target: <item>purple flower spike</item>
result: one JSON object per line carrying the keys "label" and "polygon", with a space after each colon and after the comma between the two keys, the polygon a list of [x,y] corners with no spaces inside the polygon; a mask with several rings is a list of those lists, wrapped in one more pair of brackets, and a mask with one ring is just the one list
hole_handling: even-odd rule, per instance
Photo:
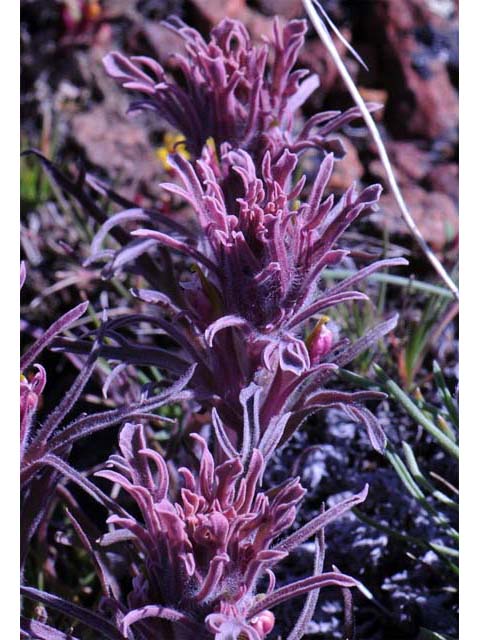
{"label": "purple flower spike", "polygon": [[[274,629],[275,619],[269,607],[327,585],[356,586],[355,580],[341,574],[321,574],[276,590],[272,568],[287,556],[294,540],[301,543],[365,498],[366,490],[329,510],[288,538],[284,535],[294,522],[298,505],[305,493],[297,477],[272,490],[260,492],[260,481],[266,464],[259,450],[255,449],[246,465],[236,456],[228,458],[220,465],[216,465],[204,439],[196,434],[192,435],[201,451],[199,474],[195,476],[188,468],[178,469],[184,481],[178,502],[169,499],[169,470],[160,454],[146,446],[142,425],[126,424],[121,433],[119,443],[121,455],[110,456],[109,469],[95,474],[119,485],[136,502],[142,517],[112,515],[108,521],[116,530],[106,534],[100,542],[104,546],[125,541],[133,542],[144,559],[144,570],[134,578],[122,627],[124,636],[133,624],[147,634],[163,632],[170,639],[182,638],[186,628],[200,638],[210,638],[212,633],[218,640],[230,638],[262,640]],[[266,572],[270,577],[270,586],[264,601],[270,606],[262,607],[256,591],[259,580]],[[285,548],[274,542],[284,538]]]}
{"label": "purple flower spike", "polygon": [[125,318],[111,323],[105,332],[119,347],[108,346],[102,353],[126,361],[147,363],[173,370],[173,356],[159,350],[147,352],[142,344],[128,343],[119,331],[120,327],[138,320],[150,320],[173,338],[182,350],[180,357],[200,364],[193,381],[199,401],[216,396],[218,412],[238,434],[232,438],[233,448],[241,446],[242,410],[238,403],[242,389],[254,383],[261,388],[256,428],[259,437],[251,442],[252,447],[258,446],[261,437],[269,433],[264,454],[284,442],[309,415],[325,407],[355,405],[349,415],[366,425],[375,448],[381,452],[385,441],[372,415],[357,405],[359,401],[383,397],[376,393],[359,394],[329,393],[321,388],[339,365],[343,366],[355,349],[365,348],[395,326],[394,320],[384,323],[348,351],[342,338],[334,344],[333,337],[323,318],[305,338],[306,324],[333,306],[350,301],[368,301],[368,297],[353,287],[364,277],[382,268],[407,263],[403,258],[392,258],[373,263],[331,289],[321,289],[322,271],[338,264],[349,252],[338,247],[339,239],[352,222],[375,208],[380,191],[378,185],[357,192],[353,185],[336,204],[332,195],[324,197],[334,162],[332,153],[324,159],[307,201],[298,205],[304,181],[293,182],[293,175],[298,163],[297,157],[287,150],[273,163],[269,152],[265,153],[260,176],[248,152],[228,151],[220,160],[233,168],[242,183],[234,210],[230,209],[211,164],[203,159],[196,162],[196,168],[180,155],[172,156],[171,164],[184,185],[164,184],[164,188],[189,202],[197,215],[198,231],[196,239],[180,239],[154,229],[138,229],[132,233],[135,237],[155,242],[194,261],[194,271],[182,282],[183,294],[180,307],[164,293],[135,291],[135,296],[167,309],[172,321],[159,315]]}
{"label": "purple flower spike", "polygon": [[[189,151],[199,158],[208,139],[213,139],[218,149],[225,142],[231,147],[248,150],[259,164],[268,149],[275,161],[286,147],[298,154],[310,146],[324,151],[333,150],[339,155],[343,155],[343,147],[338,139],[330,140],[327,136],[360,114],[356,107],[343,114],[335,110],[318,114],[307,121],[299,133],[294,133],[294,114],[319,85],[318,77],[304,69],[293,71],[300,50],[303,45],[307,26],[305,20],[293,20],[282,29],[276,20],[273,43],[255,47],[244,25],[236,20],[224,19],[211,32],[208,44],[197,31],[187,26],[176,16],[163,23],[185,42],[186,55],[172,55],[185,80],[183,88],[170,79],[162,66],[150,58],[137,56],[130,59],[117,52],[110,53],[103,59],[106,72],[126,89],[143,94],[143,98],[132,103],[130,111],[153,110],[173,128],[183,133]],[[272,59],[271,68],[267,68],[269,53]]]}
{"label": "purple flower spike", "polygon": [[[208,278],[221,295],[222,314],[245,319],[254,331],[264,334],[279,334],[284,327],[295,327],[313,314],[339,302],[366,297],[356,291],[343,291],[337,298],[326,294],[318,300],[316,286],[323,268],[337,264],[345,255],[345,251],[334,250],[334,244],[349,225],[359,216],[374,209],[380,193],[380,186],[370,187],[357,194],[353,186],[335,206],[332,196],[321,201],[333,168],[333,155],[328,155],[322,163],[308,202],[297,207],[296,202],[304,180],[292,186],[292,175],[297,166],[297,157],[286,150],[274,165],[268,152],[265,156],[260,178],[249,155],[241,151],[227,154],[227,160],[241,178],[243,186],[235,212],[229,210],[210,166],[201,160],[197,165],[203,184],[192,170],[190,163],[177,154],[171,161],[186,188],[183,192],[176,186],[164,185],[165,189],[179,193],[193,205],[201,228],[209,244],[203,252],[211,265]],[[133,235],[157,239],[162,245],[172,246],[170,239],[158,233],[140,230]],[[184,253],[192,253],[178,243],[175,249]],[[316,304],[311,310],[309,303]]]}
{"label": "purple flower spike", "polygon": [[[169,184],[164,187],[187,200],[194,208],[200,229],[197,246],[177,241],[155,230],[139,229],[133,235],[154,240],[189,257],[197,255],[195,275],[185,289],[184,306],[185,332],[179,330],[183,322],[179,315],[176,323],[163,323],[164,329],[183,347],[192,352],[192,341],[187,337],[191,327],[203,333],[203,348],[200,353],[200,341],[196,342],[196,357],[206,365],[214,382],[213,392],[238,411],[237,397],[253,381],[262,388],[256,428],[259,437],[270,431],[268,451],[285,441],[308,416],[324,407],[355,405],[349,415],[366,425],[374,447],[381,452],[386,441],[372,415],[357,404],[361,400],[380,398],[379,393],[357,394],[322,393],[319,386],[329,378],[345,353],[345,340],[336,343],[323,315],[305,340],[301,335],[307,322],[330,307],[352,300],[369,300],[365,294],[350,288],[364,277],[383,267],[406,264],[403,258],[394,258],[376,262],[331,289],[322,290],[319,286],[323,270],[339,263],[349,252],[337,247],[338,240],[352,222],[375,207],[380,191],[380,186],[368,187],[358,194],[353,185],[338,202],[324,195],[333,167],[333,157],[330,153],[323,161],[307,202],[296,206],[304,181],[293,183],[292,177],[297,165],[297,156],[287,151],[273,164],[267,151],[262,164],[262,174],[258,177],[252,158],[244,151],[231,151],[223,158],[241,178],[242,190],[234,214],[230,210],[210,164],[202,160],[197,161],[197,171],[180,155],[170,160],[184,187]],[[383,334],[378,330],[369,337],[370,344]],[[392,330],[394,321],[384,324],[385,330]],[[224,406],[217,405],[221,415],[227,416]],[[229,414],[228,421],[234,429],[235,421]],[[288,423],[283,419],[289,413]]]}

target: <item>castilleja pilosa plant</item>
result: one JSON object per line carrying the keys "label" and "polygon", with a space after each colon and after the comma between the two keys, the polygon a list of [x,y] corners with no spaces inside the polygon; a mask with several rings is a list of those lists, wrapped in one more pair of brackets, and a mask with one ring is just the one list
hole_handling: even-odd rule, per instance
{"label": "castilleja pilosa plant", "polygon": [[[295,521],[297,507],[305,492],[297,477],[267,491],[261,491],[261,481],[265,468],[265,459],[256,448],[246,465],[236,456],[216,465],[203,437],[193,434],[201,452],[200,471],[195,475],[187,468],[179,468],[184,485],[176,502],[169,497],[169,472],[162,455],[147,447],[141,425],[126,424],[120,435],[120,455],[111,456],[110,466],[114,468],[96,474],[117,484],[133,498],[141,514],[141,519],[112,515],[109,520],[115,530],[103,537],[101,544],[107,546],[133,542],[143,559],[144,569],[133,579],[131,591],[127,597],[129,611],[122,619],[121,628],[125,636],[132,625],[138,630],[138,638],[209,638],[263,640],[274,628],[275,619],[271,609],[288,599],[328,586],[353,587],[356,580],[339,573],[323,573],[276,589],[274,568],[296,547],[319,532],[329,523],[365,499],[367,487],[361,493],[339,503],[290,535],[284,536]],[[262,578],[266,578],[266,593],[259,592],[258,586]]]}
{"label": "castilleja pilosa plant", "polygon": [[[289,638],[300,639],[313,615],[320,587],[332,585],[345,589],[356,586],[355,579],[335,571],[323,573],[323,527],[365,499],[367,489],[320,514],[303,527],[294,529],[297,510],[304,494],[298,478],[287,479],[278,488],[261,487],[267,462],[312,413],[330,407],[343,409],[350,418],[365,425],[374,449],[383,451],[386,436],[365,403],[383,396],[373,391],[346,392],[334,389],[333,374],[395,327],[396,317],[389,318],[352,343],[333,328],[326,313],[338,303],[369,303],[356,284],[380,268],[406,264],[399,258],[371,262],[334,286],[325,286],[324,270],[339,265],[355,248],[346,246],[342,236],[352,223],[375,209],[381,190],[378,184],[359,190],[354,184],[337,199],[329,189],[331,174],[345,152],[335,132],[358,115],[357,111],[319,113],[301,124],[298,110],[319,85],[318,77],[295,67],[306,31],[305,21],[293,20],[282,28],[276,21],[272,43],[254,44],[242,23],[225,19],[212,30],[209,42],[176,18],[166,22],[184,44],[185,55],[174,55],[181,81],[174,81],[163,67],[151,58],[109,54],[104,60],[107,73],[128,90],[140,94],[130,111],[150,110],[183,137],[182,146],[187,152],[168,155],[169,170],[175,181],[162,186],[171,199],[171,210],[128,208],[106,219],[97,207],[89,207],[102,225],[93,241],[91,262],[107,262],[103,272],[107,277],[125,269],[143,277],[148,286],[131,290],[145,311],[104,321],[93,343],[87,335],[73,344],[57,340],[57,347],[80,354],[90,351],[89,367],[99,355],[117,363],[109,382],[128,364],[153,365],[178,382],[160,397],[146,397],[128,414],[147,419],[148,411],[168,401],[192,399],[210,413],[210,439],[191,435],[200,454],[199,472],[177,467],[148,445],[143,425],[127,422],[119,437],[120,452],[110,457],[107,468],[96,475],[121,487],[136,507],[127,510],[79,473],[66,472],[109,510],[109,529],[95,545],[77,518],[73,526],[99,567],[105,602],[101,613],[89,612],[60,598],[25,586],[24,595],[71,615],[106,638],[138,640],[174,639],[261,640],[275,636],[275,606],[290,598],[306,595],[303,611]],[[314,576],[275,588],[275,568],[296,546],[315,538]],[[41,443],[28,439],[38,468],[48,459],[65,460],[71,438],[61,442],[53,427]],[[124,554],[133,575],[127,592],[110,584],[109,554],[103,553],[111,547]],[[42,368],[30,382],[22,380],[22,432],[27,430],[37,397],[46,381]],[[302,153],[312,148],[321,160],[312,185],[302,175]],[[104,418],[94,416],[68,426],[63,433],[89,435]],[[43,159],[53,176],[84,204],[92,201]],[[169,338],[174,347],[158,344],[143,332],[146,325]],[[43,623],[34,623],[35,637],[60,638]],[[189,206],[193,225],[173,213],[176,205]],[[116,421],[128,418],[125,408],[114,413]],[[111,234],[121,245],[116,251],[106,239]],[[118,204],[127,201],[106,189]]]}
{"label": "castilleja pilosa plant", "polygon": [[[338,245],[343,233],[357,218],[375,209],[381,189],[377,184],[358,192],[354,185],[336,202],[327,189],[336,157],[327,151],[334,122],[341,125],[357,114],[320,114],[311,118],[302,130],[310,134],[316,125],[332,117],[328,131],[305,138],[299,147],[293,142],[294,113],[317,85],[315,78],[292,70],[307,27],[303,21],[294,21],[282,29],[276,24],[271,67],[266,69],[268,46],[254,47],[241,24],[226,19],[214,29],[208,46],[195,31],[175,22],[175,31],[187,41],[187,55],[178,62],[185,76],[187,89],[167,79],[165,71],[154,60],[111,54],[105,60],[106,71],[128,89],[138,91],[146,96],[131,109],[152,109],[185,134],[185,144],[197,159],[186,160],[179,152],[168,159],[180,182],[162,185],[173,197],[189,204],[198,222],[194,231],[176,220],[177,229],[167,229],[157,215],[127,209],[105,224],[93,244],[93,260],[110,256],[102,247],[103,239],[116,223],[149,220],[151,228],[133,230],[134,240],[113,256],[108,272],[134,265],[138,273],[138,255],[155,255],[155,243],[173,254],[168,268],[177,270],[178,287],[159,290],[134,290],[134,295],[160,309],[149,318],[180,346],[179,359],[199,365],[192,381],[200,401],[212,404],[226,421],[236,448],[242,433],[241,391],[254,386],[258,436],[249,440],[253,447],[266,432],[275,430],[274,444],[284,443],[306,417],[323,406],[346,406],[353,418],[366,424],[374,447],[380,451],[385,441],[376,420],[359,402],[379,394],[339,394],[322,388],[339,365],[343,365],[395,326],[395,317],[375,328],[354,346],[334,337],[323,314],[336,304],[368,298],[353,287],[364,277],[383,267],[405,264],[403,259],[390,259],[374,262],[329,290],[321,285],[322,270],[339,264],[351,251]],[[124,338],[121,327],[149,319],[145,315],[114,321],[105,332],[117,347],[110,345],[107,352],[123,362],[139,362],[142,351],[147,362],[173,372],[180,363],[160,350],[145,353],[144,346]],[[318,147],[324,156],[307,199],[303,198],[305,178],[295,179],[301,152],[308,146]],[[192,119],[179,120],[195,106],[202,123],[195,129],[200,140],[188,132]]]}
{"label": "castilleja pilosa plant", "polygon": [[[360,114],[355,107],[343,114],[337,111],[323,112],[312,117],[297,132],[294,121],[298,110],[319,85],[319,78],[307,70],[293,70],[304,41],[307,25],[303,20],[291,20],[283,29],[275,22],[273,43],[254,45],[243,23],[225,18],[213,29],[208,43],[194,30],[174,16],[163,24],[180,37],[185,45],[185,55],[177,54],[171,57],[182,75],[182,84],[172,81],[159,63],[148,57],[127,57],[117,52],[109,54],[104,61],[107,72],[125,88],[142,94],[142,98],[131,103],[131,111],[152,110],[171,127],[183,134],[188,151],[199,158],[208,139],[213,139],[219,149],[224,143],[227,148],[242,149],[248,151],[256,163],[260,164],[267,149],[275,161],[287,149],[298,154],[309,148],[316,148],[323,152],[331,150],[342,156],[344,151],[339,139],[329,135]],[[267,62],[270,55],[272,60],[268,71]]]}

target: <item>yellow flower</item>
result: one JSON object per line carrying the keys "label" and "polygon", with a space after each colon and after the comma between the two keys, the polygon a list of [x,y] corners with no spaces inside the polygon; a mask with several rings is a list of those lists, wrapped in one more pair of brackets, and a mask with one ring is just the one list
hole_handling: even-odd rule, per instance
{"label": "yellow flower", "polygon": [[168,161],[169,154],[176,153],[180,153],[185,159],[189,160],[191,156],[186,147],[186,142],[183,135],[171,132],[168,132],[164,134],[163,145],[156,149],[155,155],[160,161],[165,170],[169,171],[173,168]]}
{"label": "yellow flower", "polygon": [[87,19],[93,21],[99,19],[102,13],[102,8],[97,0],[90,0],[87,4],[86,11],[86,15]]}

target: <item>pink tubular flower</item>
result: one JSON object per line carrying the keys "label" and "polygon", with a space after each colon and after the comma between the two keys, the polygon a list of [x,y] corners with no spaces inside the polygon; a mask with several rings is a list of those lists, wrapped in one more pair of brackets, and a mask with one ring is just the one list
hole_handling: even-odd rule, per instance
{"label": "pink tubular flower", "polygon": [[275,624],[275,618],[272,612],[267,610],[265,610],[250,620],[250,624],[257,632],[261,637],[267,636],[273,629]]}
{"label": "pink tubular flower", "polygon": [[22,373],[20,377],[20,435],[21,449],[22,455],[27,443],[31,428],[33,418],[37,408],[40,396],[45,388],[46,380],[46,373],[44,368],[40,364],[35,364],[36,372],[29,381]]}

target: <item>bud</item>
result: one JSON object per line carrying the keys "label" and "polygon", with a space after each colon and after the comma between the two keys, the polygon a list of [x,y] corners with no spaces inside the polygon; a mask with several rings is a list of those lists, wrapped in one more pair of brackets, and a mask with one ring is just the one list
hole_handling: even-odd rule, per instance
{"label": "bud", "polygon": [[262,639],[266,637],[272,630],[275,624],[275,618],[273,613],[269,610],[265,610],[258,615],[251,619],[250,624],[251,627],[254,628]]}
{"label": "bud", "polygon": [[326,326],[330,319],[328,316],[321,316],[315,327],[306,340],[306,344],[312,365],[318,364],[322,359],[331,349],[333,345],[334,337],[333,332]]}

